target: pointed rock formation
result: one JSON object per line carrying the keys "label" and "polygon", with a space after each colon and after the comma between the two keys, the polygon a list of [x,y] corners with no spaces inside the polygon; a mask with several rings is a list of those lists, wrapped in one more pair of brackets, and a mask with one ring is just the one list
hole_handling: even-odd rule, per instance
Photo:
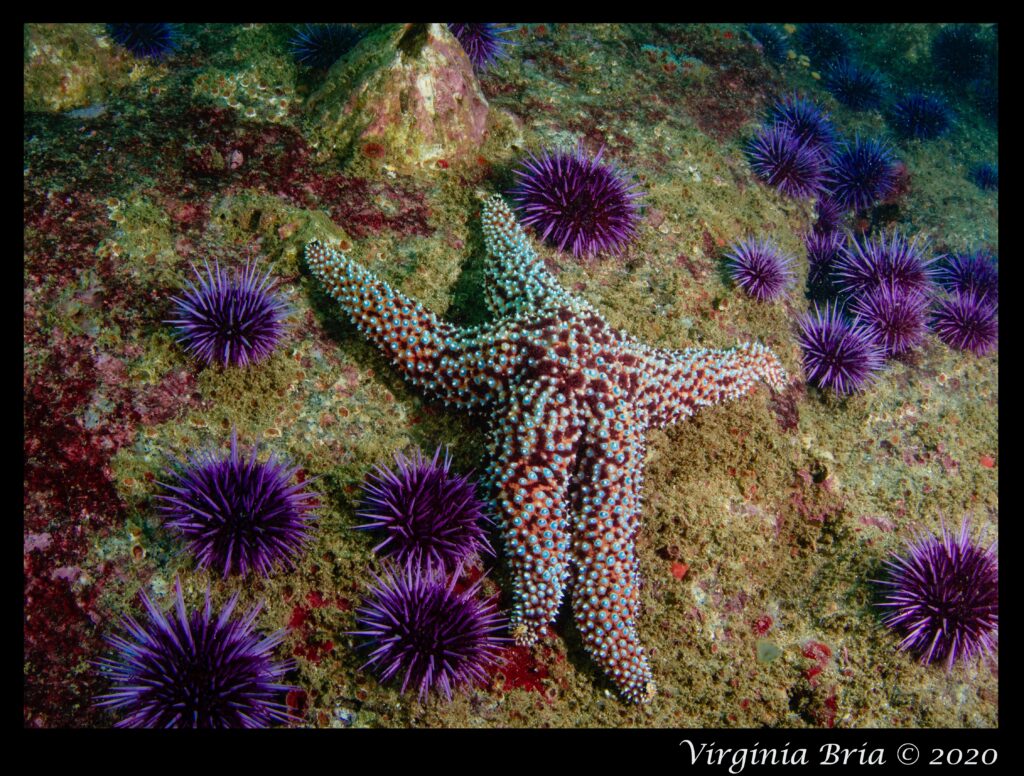
{"label": "pointed rock formation", "polygon": [[332,67],[323,86],[309,98],[307,110],[319,132],[321,152],[346,157],[358,148],[397,167],[428,166],[443,158],[448,163],[474,158],[488,130],[488,106],[467,54],[443,24],[384,25],[370,34],[349,54]]}

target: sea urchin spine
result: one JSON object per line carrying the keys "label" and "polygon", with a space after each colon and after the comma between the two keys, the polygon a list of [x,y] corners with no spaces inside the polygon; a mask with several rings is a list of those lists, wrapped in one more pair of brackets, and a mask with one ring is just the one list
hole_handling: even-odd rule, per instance
{"label": "sea urchin spine", "polygon": [[903,290],[896,286],[885,284],[855,298],[851,307],[852,314],[859,320],[876,343],[883,347],[887,356],[901,354],[920,344],[926,332],[928,296],[916,290]]}
{"label": "sea urchin spine", "polygon": [[830,197],[842,208],[863,211],[895,190],[898,178],[898,169],[889,147],[878,139],[861,139],[858,135],[852,143],[847,143],[837,151],[829,166],[830,186]]}
{"label": "sea urchin spine", "polygon": [[255,263],[250,263],[230,280],[226,271],[217,264],[212,269],[206,264],[207,278],[203,278],[193,265],[199,284],[188,283],[188,292],[174,298],[176,318],[165,321],[177,326],[176,337],[196,357],[208,364],[216,362],[226,365],[243,366],[266,359],[273,351],[284,331],[288,305],[273,289],[274,284],[269,271],[263,275],[258,274]]}
{"label": "sea urchin spine", "polygon": [[997,309],[996,304],[988,298],[969,291],[963,292],[957,291],[938,302],[932,317],[932,328],[940,339],[949,346],[964,350],[968,350],[979,356],[987,353],[995,347],[998,336]]}
{"label": "sea urchin spine", "polygon": [[927,295],[933,290],[933,264],[936,259],[928,258],[926,246],[916,238],[909,240],[895,229],[889,237],[884,232],[872,239],[857,239],[851,236],[845,246],[841,248],[835,271],[838,282],[848,294],[859,295],[886,285],[905,291],[917,291]]}
{"label": "sea urchin spine", "polygon": [[470,60],[475,71],[481,73],[487,70],[503,57],[507,55],[506,48],[510,43],[505,37],[505,33],[511,31],[512,27],[501,27],[492,23],[450,23],[446,26],[462,46]]}
{"label": "sea urchin spine", "polygon": [[97,698],[97,705],[123,712],[125,716],[116,723],[116,727],[193,728],[267,727],[275,723],[295,721],[280,696],[295,687],[281,683],[285,673],[295,665],[292,660],[273,662],[272,651],[285,637],[286,629],[264,637],[253,631],[260,605],[239,620],[231,617],[238,598],[237,592],[214,619],[208,587],[203,609],[186,612],[180,581],[175,581],[175,615],[165,615],[142,591],[139,596],[150,619],[143,625],[128,615],[122,620],[126,634],[107,636],[107,640],[117,651],[115,657],[99,659],[96,664],[113,685],[111,692]]}
{"label": "sea urchin spine", "polygon": [[512,195],[522,216],[522,223],[536,229],[542,239],[562,250],[569,248],[575,257],[592,256],[600,252],[618,253],[636,233],[638,218],[636,200],[643,195],[620,169],[601,161],[603,148],[592,158],[588,157],[580,146],[573,152],[545,152],[539,157],[532,157],[514,172],[519,181]]}
{"label": "sea urchin spine", "polygon": [[374,548],[375,552],[383,551],[401,564],[453,572],[466,561],[481,552],[492,553],[482,526],[489,521],[469,475],[458,475],[450,472],[451,458],[446,452],[442,462],[440,446],[431,459],[426,459],[418,448],[410,459],[399,453],[395,455],[396,470],[378,466],[366,481],[364,499],[357,516],[372,521],[357,527],[382,531],[386,538]]}
{"label": "sea urchin spine", "polygon": [[454,688],[472,681],[486,681],[488,669],[497,662],[501,648],[509,640],[496,634],[506,627],[506,618],[498,612],[494,598],[482,601],[476,596],[483,581],[482,577],[462,592],[456,592],[457,576],[446,582],[438,573],[407,567],[403,569],[387,569],[376,581],[362,607],[357,610],[358,630],[352,634],[366,638],[365,646],[372,651],[363,667],[372,667],[383,682],[401,678],[400,692],[415,689],[421,701],[435,688],[451,699]]}
{"label": "sea urchin spine", "polygon": [[937,660],[945,661],[948,671],[958,659],[966,662],[993,650],[998,634],[998,562],[994,544],[986,549],[971,541],[966,518],[958,535],[950,534],[943,525],[941,536],[927,534],[908,544],[907,555],[893,554],[886,564],[890,572],[889,579],[880,582],[887,588],[886,600],[879,605],[888,610],[883,622],[903,636],[899,649],[915,652],[925,665]]}
{"label": "sea urchin spine", "polygon": [[292,565],[310,540],[310,522],[315,519],[310,502],[318,495],[306,490],[307,481],[288,485],[298,470],[272,456],[264,463],[257,462],[255,448],[247,461],[238,454],[237,434],[232,433],[230,455],[225,459],[213,453],[191,459],[177,472],[169,472],[173,483],[163,485],[169,492],[158,496],[166,525],[182,534],[200,566],[222,570],[225,577],[232,573],[247,574],[251,569],[266,577],[276,564]]}
{"label": "sea urchin spine", "polygon": [[759,129],[749,144],[747,150],[751,166],[757,176],[786,195],[795,198],[808,197],[822,192],[827,182],[822,155],[817,146],[798,137],[787,124],[781,123]]}
{"label": "sea urchin spine", "polygon": [[143,23],[112,23],[106,25],[107,32],[115,42],[130,52],[136,57],[161,60],[177,51],[180,39],[180,29],[178,24],[145,22]]}
{"label": "sea urchin spine", "polygon": [[798,338],[803,354],[803,363],[808,382],[824,389],[831,389],[838,395],[842,396],[863,389],[884,362],[884,352],[874,341],[865,327],[847,322],[836,305],[826,304],[824,313],[815,305],[815,315],[806,314],[799,319],[800,333]]}
{"label": "sea urchin spine", "polygon": [[783,254],[771,240],[750,238],[733,245],[730,253],[726,254],[732,278],[747,294],[762,302],[775,300],[793,280],[793,274],[791,266],[792,258]]}
{"label": "sea urchin spine", "polygon": [[336,61],[356,46],[364,37],[364,33],[351,25],[335,23],[317,23],[296,27],[289,44],[293,57],[298,63],[317,69],[326,70]]}

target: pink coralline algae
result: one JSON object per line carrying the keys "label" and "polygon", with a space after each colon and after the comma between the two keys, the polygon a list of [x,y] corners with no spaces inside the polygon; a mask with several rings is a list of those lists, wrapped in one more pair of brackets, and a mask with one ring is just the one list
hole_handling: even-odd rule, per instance
{"label": "pink coralline algae", "polygon": [[[575,620],[587,650],[632,702],[652,700],[657,690],[637,629],[640,578],[635,543],[639,532],[646,431],[688,418],[700,408],[742,397],[762,379],[775,390],[783,389],[787,377],[775,355],[761,344],[743,344],[729,350],[666,350],[651,348],[612,328],[589,303],[563,289],[543,265],[505,202],[497,195],[485,201],[482,217],[487,259],[484,298],[496,321],[466,329],[443,321],[342,254],[314,240],[304,251],[311,271],[366,337],[379,346],[411,383],[452,405],[489,414],[492,457],[489,476],[496,489],[513,584],[512,634],[519,645],[529,645],[546,635],[560,608],[567,583],[572,578]],[[579,509],[570,513],[569,484],[574,472],[579,481]]]}

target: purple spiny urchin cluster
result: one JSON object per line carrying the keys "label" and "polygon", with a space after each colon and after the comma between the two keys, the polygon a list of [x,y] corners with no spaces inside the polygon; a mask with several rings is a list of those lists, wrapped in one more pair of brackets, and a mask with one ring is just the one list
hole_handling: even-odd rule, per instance
{"label": "purple spiny urchin cluster", "polygon": [[561,250],[569,249],[575,257],[593,256],[602,252],[619,253],[636,233],[638,216],[636,200],[643,195],[625,173],[615,166],[601,161],[603,148],[592,158],[588,157],[580,146],[573,152],[544,152],[540,157],[532,156],[513,172],[518,180],[511,193],[524,225],[532,226],[542,239]]}
{"label": "purple spiny urchin cluster", "polygon": [[461,565],[481,552],[492,553],[484,531],[484,524],[490,523],[470,475],[458,475],[450,471],[451,459],[446,452],[442,462],[440,446],[431,459],[426,459],[418,448],[410,459],[399,453],[395,455],[396,471],[380,466],[367,478],[361,510],[356,516],[372,521],[357,527],[381,531],[385,538],[374,549],[403,565],[439,570],[449,573],[455,572]]}
{"label": "purple spiny urchin cluster", "polygon": [[447,27],[466,52],[476,72],[480,73],[486,71],[501,58],[506,56],[506,48],[510,42],[504,37],[507,32],[511,31],[512,27],[502,27],[492,23],[449,23]]}
{"label": "purple spiny urchin cluster", "polygon": [[285,629],[264,637],[253,631],[260,605],[239,620],[231,617],[238,598],[237,592],[214,618],[208,587],[203,608],[186,613],[180,582],[175,580],[175,613],[162,613],[143,591],[139,595],[148,615],[148,622],[141,623],[129,616],[123,618],[125,634],[106,637],[117,653],[96,663],[112,685],[110,692],[97,698],[97,705],[123,713],[116,727],[195,728],[267,727],[275,723],[295,721],[280,696],[295,687],[282,683],[285,673],[295,665],[291,660],[276,662],[272,659],[273,649],[285,638]]}
{"label": "purple spiny urchin cluster", "polygon": [[923,243],[914,238],[909,240],[896,230],[888,238],[884,232],[876,238],[858,239],[851,237],[840,251],[835,270],[836,279],[847,294],[856,295],[864,293],[883,285],[893,286],[903,291],[917,291],[926,295],[933,291],[932,277],[934,272],[932,265],[935,259],[927,258],[927,251]]}
{"label": "purple spiny urchin cluster", "polygon": [[803,354],[803,366],[808,382],[823,389],[830,389],[840,396],[861,390],[867,385],[883,364],[885,353],[862,324],[849,322],[841,313],[838,306],[826,303],[824,312],[815,304],[814,314],[804,314],[798,321],[800,331],[798,338]]}
{"label": "purple spiny urchin cluster", "polygon": [[917,289],[905,289],[885,283],[854,298],[851,307],[851,312],[877,344],[883,348],[886,357],[901,354],[921,344],[927,331],[927,316],[929,297]]}
{"label": "purple spiny urchin cluster", "polygon": [[958,659],[967,662],[994,650],[998,635],[998,561],[994,544],[985,549],[971,540],[965,518],[958,536],[948,533],[944,525],[940,536],[927,534],[908,544],[908,554],[894,554],[885,563],[889,571],[888,579],[879,581],[885,587],[886,599],[879,605],[888,610],[883,621],[903,637],[898,648],[916,653],[924,664],[943,660],[949,670]]}
{"label": "purple spiny urchin cluster", "polygon": [[957,349],[968,350],[979,356],[987,353],[995,347],[998,337],[997,305],[994,300],[970,291],[956,291],[937,302],[932,315],[931,326],[938,337],[946,344]]}
{"label": "purple spiny urchin cluster", "polygon": [[216,362],[224,365],[243,366],[266,359],[275,348],[284,331],[288,305],[274,290],[270,272],[260,276],[254,263],[249,263],[242,272],[229,279],[227,271],[216,264],[212,270],[207,263],[205,279],[193,265],[199,286],[188,282],[188,291],[174,300],[176,318],[165,321],[177,327],[176,338],[195,356],[207,364]]}
{"label": "purple spiny urchin cluster", "polygon": [[883,142],[875,138],[863,139],[858,134],[852,142],[848,142],[839,148],[831,159],[828,171],[830,182],[829,190],[831,199],[844,209],[865,210],[888,195],[895,189],[898,177],[898,169],[890,148]]}
{"label": "purple spiny urchin cluster", "polygon": [[479,579],[460,593],[456,589],[456,576],[448,581],[438,572],[411,566],[400,568],[389,567],[381,576],[374,575],[375,584],[356,613],[358,629],[351,634],[364,637],[369,656],[363,668],[372,668],[382,681],[399,680],[401,693],[413,688],[422,702],[431,690],[440,690],[449,700],[457,686],[486,680],[488,670],[498,662],[500,652],[507,638],[498,635],[507,625],[506,618],[498,611],[495,597],[481,601],[477,594],[483,580]]}
{"label": "purple spiny urchin cluster", "polygon": [[397,472],[380,466],[368,479],[359,516],[373,521],[358,528],[383,530],[387,537],[373,549],[391,556],[381,576],[374,575],[375,582],[357,613],[358,635],[365,638],[363,646],[371,652],[363,668],[372,668],[382,681],[401,680],[401,692],[413,687],[422,701],[431,690],[439,690],[450,699],[456,686],[484,679],[507,638],[496,635],[508,622],[497,610],[495,598],[479,600],[482,577],[460,593],[456,589],[467,561],[483,552],[492,552],[481,523],[489,521],[468,476],[451,475],[449,455],[440,463],[440,447],[428,461],[418,449],[411,460],[396,454]]}
{"label": "purple spiny urchin cluster", "polygon": [[769,239],[748,238],[733,245],[730,252],[726,254],[731,277],[748,295],[762,302],[775,300],[793,280],[792,258],[782,253],[778,246]]}
{"label": "purple spiny urchin cluster", "polygon": [[247,460],[239,455],[236,433],[232,433],[230,454],[226,458],[214,453],[196,456],[167,474],[173,481],[169,484],[161,483],[169,492],[158,496],[165,524],[183,536],[200,567],[221,571],[225,577],[233,573],[245,575],[251,571],[267,576],[277,563],[291,567],[310,541],[310,524],[314,519],[311,502],[317,495],[306,490],[306,482],[289,483],[299,470],[277,460],[273,454],[264,464],[257,461],[255,447]]}

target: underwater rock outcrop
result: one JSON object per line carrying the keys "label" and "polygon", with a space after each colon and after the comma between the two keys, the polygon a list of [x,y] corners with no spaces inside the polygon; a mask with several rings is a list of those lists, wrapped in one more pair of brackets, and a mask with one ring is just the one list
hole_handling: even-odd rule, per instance
{"label": "underwater rock outcrop", "polygon": [[309,99],[308,110],[321,134],[321,150],[347,157],[356,144],[374,143],[373,154],[396,166],[419,166],[443,159],[450,163],[475,154],[488,129],[488,105],[464,49],[442,24],[385,25],[368,35],[354,50],[331,68],[324,84]]}

